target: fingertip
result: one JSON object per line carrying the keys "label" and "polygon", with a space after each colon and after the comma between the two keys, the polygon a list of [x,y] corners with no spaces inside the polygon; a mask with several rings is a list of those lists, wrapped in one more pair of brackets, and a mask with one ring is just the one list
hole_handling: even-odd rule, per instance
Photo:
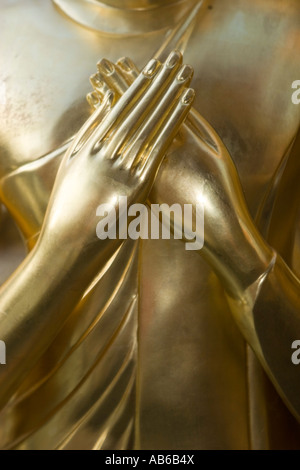
{"label": "fingertip", "polygon": [[130,72],[134,69],[135,69],[133,62],[127,57],[123,57],[119,59],[116,64],[125,72]]}
{"label": "fingertip", "polygon": [[190,105],[194,101],[195,95],[195,90],[191,88],[190,88],[186,90],[185,90],[183,94],[182,93],[181,102],[185,105]]}
{"label": "fingertip", "polygon": [[177,78],[177,80],[181,82],[185,81],[189,79],[192,79],[194,72],[193,68],[189,65],[183,65],[179,71],[179,72],[176,78]]}
{"label": "fingertip", "polygon": [[91,84],[94,89],[99,90],[97,89],[101,88],[102,84],[100,77],[98,73],[94,73],[96,74],[91,75],[89,79]]}
{"label": "fingertip", "polygon": [[103,58],[102,60],[97,63],[97,67],[100,72],[106,75],[110,75],[114,73],[115,69],[114,64],[107,59]]}
{"label": "fingertip", "polygon": [[142,72],[146,77],[151,78],[154,76],[158,69],[160,65],[160,62],[156,59],[151,59],[145,67]]}
{"label": "fingertip", "polygon": [[176,64],[181,63],[183,58],[181,52],[178,50],[173,50],[169,55],[167,59],[165,64],[167,68],[171,68],[175,67]]}
{"label": "fingertip", "polygon": [[90,106],[95,109],[100,105],[100,98],[98,94],[94,91],[87,94],[86,98]]}

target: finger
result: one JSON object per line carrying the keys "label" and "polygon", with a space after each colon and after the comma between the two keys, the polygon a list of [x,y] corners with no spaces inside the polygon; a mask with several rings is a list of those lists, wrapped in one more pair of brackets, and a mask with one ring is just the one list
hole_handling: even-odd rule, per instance
{"label": "finger", "polygon": [[98,73],[94,74],[90,77],[90,81],[94,89],[94,91],[88,94],[86,97],[89,104],[93,109],[97,109],[101,104],[101,102],[105,94],[109,89],[114,92],[116,101],[122,96],[137,77],[139,73],[133,62],[127,58],[123,58],[118,61],[119,65],[112,63],[106,59],[104,59],[97,64],[98,69]]}
{"label": "finger", "polygon": [[116,65],[119,67],[123,74],[125,79],[128,83],[130,85],[138,76],[140,72],[134,63],[131,59],[127,57],[123,57],[118,60]]}
{"label": "finger", "polygon": [[66,153],[65,158],[66,160],[74,156],[80,149],[88,140],[93,133],[95,129],[104,119],[113,106],[114,99],[114,95],[112,91],[108,91],[105,96],[100,107],[91,115],[78,132],[72,142]]}
{"label": "finger", "polygon": [[128,87],[128,83],[119,68],[119,67],[114,65],[113,63],[106,59],[102,59],[97,65],[99,71],[105,82],[109,88],[113,90],[117,95],[121,96],[127,91]]}
{"label": "finger", "polygon": [[87,94],[86,98],[89,104],[94,110],[99,108],[101,104],[100,94],[95,91],[94,91]]}
{"label": "finger", "polygon": [[103,99],[104,95],[110,90],[110,88],[106,82],[105,79],[104,80],[102,76],[99,72],[94,74],[90,77],[90,82],[94,90],[99,96],[100,100]]}
{"label": "finger", "polygon": [[101,144],[101,142],[111,129],[117,129],[119,124],[130,112],[150,85],[158,70],[160,70],[161,66],[160,62],[153,58],[147,65],[142,72],[131,86],[118,101],[105,120],[94,133],[94,141],[93,145],[96,146]]}
{"label": "finger", "polygon": [[115,65],[106,59],[104,59],[97,64],[99,72],[90,76],[90,81],[94,89],[94,91],[88,94],[86,98],[90,106],[94,109],[98,109],[106,92],[110,89],[115,93],[115,99],[118,100],[123,95],[138,76],[139,72],[134,63],[129,58],[125,57],[118,60],[118,61]]}
{"label": "finger", "polygon": [[[178,51],[174,51],[170,55],[167,61],[155,76],[150,86],[145,91],[133,109],[127,109],[123,116],[123,121],[110,132],[110,142],[107,147],[107,155],[111,158],[115,158],[119,153],[123,145],[126,141],[130,141],[131,137],[145,120],[146,115],[149,115],[161,99],[170,83],[174,78],[182,62],[182,55]],[[139,80],[140,75],[130,89],[134,87],[135,83]]]}
{"label": "finger", "polygon": [[182,93],[183,89],[189,86],[193,75],[193,69],[188,65],[183,65],[173,82],[168,89],[158,105],[154,108],[152,112],[143,124],[126,144],[123,149],[121,158],[126,162],[126,167],[130,167],[133,161],[138,161],[147,151],[149,143],[155,135],[158,132],[162,122],[168,117],[176,99]]}
{"label": "finger", "polygon": [[176,135],[181,125],[188,113],[194,100],[195,94],[193,89],[190,88],[182,92],[173,109],[150,143],[148,149],[143,158],[140,158],[133,162],[132,171],[139,175],[142,179],[147,179],[151,182],[154,178],[158,168],[169,146]]}

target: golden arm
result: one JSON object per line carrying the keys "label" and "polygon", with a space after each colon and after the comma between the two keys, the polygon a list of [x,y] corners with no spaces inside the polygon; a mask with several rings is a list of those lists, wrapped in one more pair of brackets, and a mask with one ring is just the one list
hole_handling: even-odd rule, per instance
{"label": "golden arm", "polygon": [[96,233],[96,209],[101,202],[109,203],[113,212],[117,203],[117,196],[127,196],[128,203],[145,201],[151,187],[161,160],[187,114],[194,97],[194,91],[188,88],[192,75],[191,67],[182,65],[182,56],[174,51],[164,65],[155,60],[151,61],[124,95],[113,107],[114,93],[110,91],[106,93],[101,105],[79,132],[64,157],[59,169],[39,239],[34,248],[17,270],[2,287],[0,294],[0,336],[7,346],[7,365],[0,370],[0,405],[3,406],[12,395],[26,374],[30,370],[52,341],[94,277],[110,258],[123,241],[115,240],[98,240]]}
{"label": "golden arm", "polygon": [[[300,368],[293,364],[291,358],[293,351],[291,347],[294,340],[300,339],[300,282],[282,259],[266,242],[257,229],[249,213],[236,169],[224,145],[210,125],[193,108],[180,130],[180,138],[172,146],[162,164],[149,197],[149,203],[166,203],[170,206],[175,203],[196,205],[200,201],[204,203],[205,212],[204,221],[204,248],[198,252],[211,266],[224,286],[231,309],[239,327],[245,338],[255,352],[279,393],[295,416],[300,420]],[[108,85],[114,89],[114,79],[119,94],[123,92],[118,75],[122,72],[117,64],[110,64],[110,72],[108,77],[100,62],[99,67],[101,81],[93,80],[95,90],[89,98],[91,104],[95,106],[101,101],[102,91]]]}
{"label": "golden arm", "polygon": [[[268,245],[259,232],[249,214],[245,201],[236,169],[225,147],[205,120],[191,112],[181,132],[184,136],[186,152],[183,160],[178,149],[164,160],[150,196],[152,202],[166,202],[170,205],[175,202],[182,204],[195,202],[204,197],[204,247],[198,252],[210,265],[224,286],[233,315],[243,335],[256,354],[280,395],[298,420],[300,419],[300,368],[293,364],[291,358],[293,341],[300,339],[300,282],[280,256]],[[181,175],[180,184],[176,185],[176,173]]]}

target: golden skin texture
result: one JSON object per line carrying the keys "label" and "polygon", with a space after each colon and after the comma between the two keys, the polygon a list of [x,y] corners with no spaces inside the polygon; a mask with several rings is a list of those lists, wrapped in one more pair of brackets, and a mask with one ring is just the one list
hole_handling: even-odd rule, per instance
{"label": "golden skin texture", "polygon": [[[298,426],[268,383],[234,323],[224,292],[224,284],[233,298],[233,311],[242,312],[255,300],[257,289],[255,282],[269,267],[271,279],[265,290],[277,286],[274,294],[262,296],[273,299],[263,313],[278,311],[278,326],[285,311],[293,312],[298,283],[290,279],[285,267],[272,268],[273,254],[249,220],[234,167],[220,139],[201,117],[192,113],[175,147],[163,162],[152,192],[153,201],[192,202],[202,181],[210,181],[209,200],[213,202],[206,234],[208,242],[203,254],[213,267],[221,283],[197,254],[185,252],[180,241],[143,241],[138,253],[132,242],[124,244],[102,271],[69,318],[45,355],[28,375],[16,396],[2,413],[3,446],[27,448],[120,448],[124,447],[161,448],[257,448],[293,446]],[[185,48],[185,61],[195,67],[196,109],[210,121],[223,139],[236,165],[250,209],[254,215],[277,168],[289,149],[289,161],[295,161],[296,144],[290,149],[299,124],[299,112],[290,100],[290,87],[299,69],[294,50],[297,45],[297,2],[270,2],[253,2],[242,10],[238,2],[211,2],[203,8]],[[27,18],[23,18],[29,52],[9,63],[8,109],[11,113],[3,129],[2,197],[33,247],[54,178],[56,155],[36,159],[60,146],[75,133],[88,116],[88,108],[81,107],[80,101],[88,90],[86,76],[91,74],[98,59],[105,56],[116,62],[121,49],[141,68],[160,46],[168,28],[151,34],[147,31],[141,48],[141,36],[121,38],[101,35],[68,20],[49,7],[39,7],[39,26],[34,29],[36,6],[28,1]],[[80,238],[67,236],[63,243],[58,241],[65,231],[56,229],[56,237],[56,262],[52,254],[37,261],[42,298],[71,299],[83,284],[82,278],[75,289],[64,287],[56,275],[72,262],[73,253],[79,251]],[[276,383],[282,388],[286,380],[276,368],[279,359],[291,354],[289,341],[270,353],[261,332],[270,331],[269,326],[256,321],[259,346],[248,333],[247,339],[256,350],[267,369],[273,368]],[[270,190],[268,194],[273,204],[266,215],[262,209],[262,222],[273,236],[272,246],[277,248],[276,233],[267,222],[278,208]],[[52,277],[61,288],[50,294],[49,281]],[[291,317],[288,322],[297,336],[297,317]],[[239,324],[253,334],[253,322],[245,326],[237,314]],[[47,47],[45,66],[37,66]],[[10,30],[15,17],[8,7]],[[276,296],[281,294],[287,305],[281,301],[279,310]],[[244,291],[246,302],[236,308]],[[294,217],[285,233],[293,232]],[[47,265],[47,277],[39,266]],[[283,192],[280,184],[270,186]]]}

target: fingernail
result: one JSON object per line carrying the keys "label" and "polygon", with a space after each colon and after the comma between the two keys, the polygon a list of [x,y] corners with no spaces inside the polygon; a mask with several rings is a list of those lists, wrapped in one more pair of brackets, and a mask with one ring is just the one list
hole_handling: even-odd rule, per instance
{"label": "fingernail", "polygon": [[86,97],[89,104],[93,107],[97,107],[99,105],[100,101],[99,94],[98,96],[96,92],[90,92]]}
{"label": "fingernail", "polygon": [[183,104],[190,104],[193,100],[195,96],[195,92],[194,90],[190,88],[184,93],[181,100]]}
{"label": "fingernail", "polygon": [[132,62],[129,58],[125,57],[122,57],[117,63],[124,71],[129,72],[131,71],[133,67],[132,66]]}
{"label": "fingernail", "polygon": [[193,73],[193,69],[192,67],[188,65],[184,65],[181,69],[178,75],[177,76],[177,80],[180,81],[184,81],[187,79],[192,77]]}
{"label": "fingernail", "polygon": [[112,74],[114,71],[114,66],[111,62],[106,59],[102,59],[97,65],[99,70],[104,73],[107,74]]}
{"label": "fingernail", "polygon": [[173,68],[180,60],[182,56],[180,52],[178,51],[173,51],[168,57],[166,62],[166,66],[170,68]]}
{"label": "fingernail", "polygon": [[159,62],[155,59],[151,59],[153,60],[150,60],[143,70],[143,72],[142,72],[145,76],[149,77],[153,76],[157,69]]}
{"label": "fingernail", "polygon": [[90,82],[94,88],[98,88],[101,87],[102,84],[100,78],[98,74],[93,74],[90,78]]}

